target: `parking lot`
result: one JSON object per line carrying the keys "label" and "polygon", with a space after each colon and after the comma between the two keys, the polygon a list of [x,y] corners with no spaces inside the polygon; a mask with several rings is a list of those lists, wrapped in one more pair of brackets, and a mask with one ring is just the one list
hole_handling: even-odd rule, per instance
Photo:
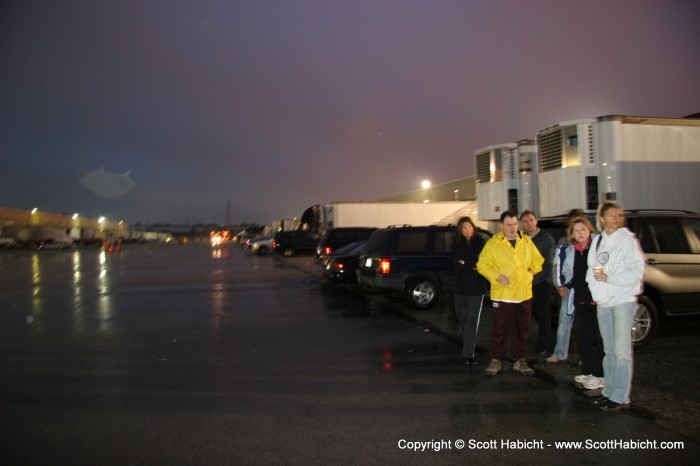
{"label": "parking lot", "polygon": [[[700,440],[700,361],[697,357],[697,350],[700,346],[700,316],[689,316],[667,320],[651,344],[635,352],[634,380],[631,397],[633,411]],[[363,292],[351,285],[344,285],[369,299],[387,307],[397,314],[425,327],[426,331],[436,332],[453,341],[461,341],[449,293],[443,295],[435,307],[428,310],[417,310],[405,304],[402,300],[379,294]],[[578,355],[574,353],[566,363],[547,364],[542,357],[531,357],[532,365],[538,376],[566,389],[581,392],[573,382],[573,377],[579,373]],[[491,309],[485,304],[482,314],[477,346],[477,350],[483,370],[488,363],[490,346]],[[276,258],[276,260],[284,260],[304,270],[312,276],[318,277],[318,267],[312,256],[298,256],[290,258]],[[530,355],[534,352],[533,337],[537,331],[537,326],[534,322],[531,328]]]}

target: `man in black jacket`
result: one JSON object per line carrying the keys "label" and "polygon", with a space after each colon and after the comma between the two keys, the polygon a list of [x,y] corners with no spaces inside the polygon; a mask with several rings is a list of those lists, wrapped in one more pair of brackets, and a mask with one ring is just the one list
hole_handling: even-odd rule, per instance
{"label": "man in black jacket", "polygon": [[552,236],[547,232],[539,229],[536,215],[531,211],[525,210],[520,217],[524,230],[532,240],[545,260],[541,272],[535,275],[533,281],[533,288],[532,311],[539,324],[539,332],[535,353],[539,355],[546,355],[551,349],[551,326],[550,305],[552,281],[552,267],[555,251],[555,242]]}

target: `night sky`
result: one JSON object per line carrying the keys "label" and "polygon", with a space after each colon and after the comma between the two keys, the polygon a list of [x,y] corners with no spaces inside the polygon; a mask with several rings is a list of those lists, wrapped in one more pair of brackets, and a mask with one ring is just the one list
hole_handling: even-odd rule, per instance
{"label": "night sky", "polygon": [[[438,183],[473,175],[473,151],[486,146],[536,137],[537,130],[568,119],[614,114],[680,117],[700,111],[700,0],[515,0],[295,1],[3,0],[0,6],[0,205],[126,220],[131,223],[176,223],[225,222],[227,201],[231,201],[231,221],[264,223],[300,215],[309,205],[334,201],[372,200],[416,189],[424,178]],[[119,184],[100,194],[99,185]],[[93,176],[102,169],[106,182]],[[92,173],[90,188],[82,180]]]}

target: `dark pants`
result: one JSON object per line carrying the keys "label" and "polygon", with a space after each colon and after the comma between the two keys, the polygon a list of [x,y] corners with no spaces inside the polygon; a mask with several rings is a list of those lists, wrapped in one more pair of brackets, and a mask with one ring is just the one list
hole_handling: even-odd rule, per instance
{"label": "dark pants", "polygon": [[533,286],[532,312],[539,324],[539,331],[538,340],[536,346],[536,353],[550,352],[551,348],[551,302],[551,285],[546,281]]}
{"label": "dark pants", "polygon": [[454,297],[455,310],[463,343],[463,356],[466,358],[474,357],[476,340],[480,320],[480,316],[483,302],[483,295],[471,296],[467,296],[455,294]]}
{"label": "dark pants", "polygon": [[519,303],[511,303],[499,301],[493,301],[492,358],[500,360],[506,357],[508,342],[510,339],[512,355],[516,361],[527,357],[527,341],[529,336],[529,332],[531,312],[531,300],[527,300]]}
{"label": "dark pants", "polygon": [[582,373],[585,375],[591,374],[597,377],[603,377],[603,370],[602,363],[604,356],[603,344],[598,325],[596,304],[581,303],[575,302],[574,320],[582,368]]}

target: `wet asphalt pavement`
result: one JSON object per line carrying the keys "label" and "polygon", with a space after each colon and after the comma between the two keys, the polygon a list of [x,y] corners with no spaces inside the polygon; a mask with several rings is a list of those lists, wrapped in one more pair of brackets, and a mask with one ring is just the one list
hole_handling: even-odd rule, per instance
{"label": "wet asphalt pavement", "polygon": [[[254,257],[232,246],[216,250],[194,243],[186,246],[135,246],[114,257],[92,250],[64,252],[0,252],[0,462],[7,464],[449,464],[468,462],[478,464],[592,463],[605,464],[694,464],[700,448],[696,439],[636,413],[602,413],[560,379],[545,376],[527,377],[509,371],[491,379],[483,376],[484,365],[465,369],[450,325],[455,325],[446,305],[417,315],[400,304],[362,296],[349,290],[320,286],[309,258]],[[555,444],[561,441],[583,442],[579,448]],[[677,442],[674,449],[660,449],[662,442]],[[488,325],[484,318],[480,334],[485,336]],[[485,364],[489,356],[484,351],[479,357]]]}

